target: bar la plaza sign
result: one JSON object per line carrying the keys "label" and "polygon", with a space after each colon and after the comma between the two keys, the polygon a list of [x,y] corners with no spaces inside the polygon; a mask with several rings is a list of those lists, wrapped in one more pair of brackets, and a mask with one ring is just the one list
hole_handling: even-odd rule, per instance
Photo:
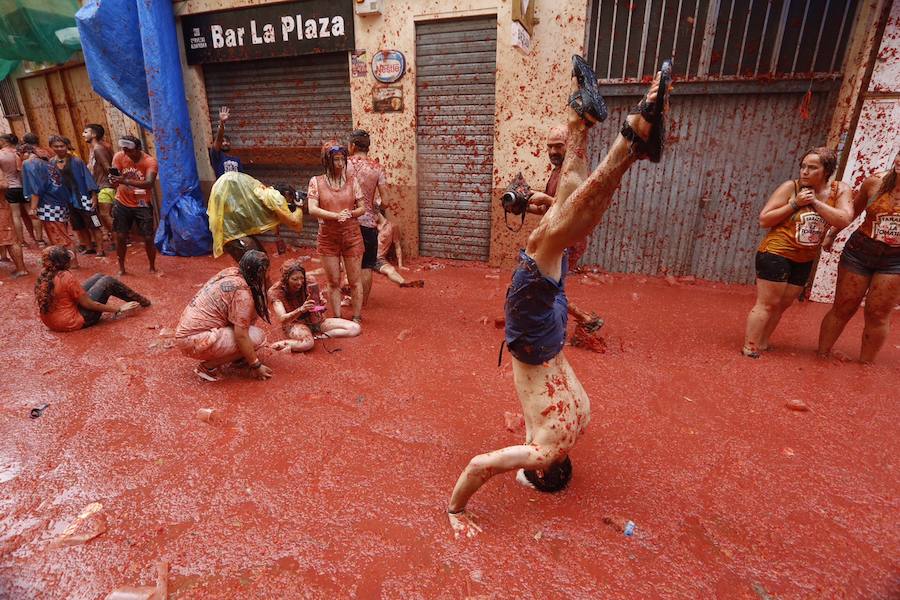
{"label": "bar la plaza sign", "polygon": [[353,0],[305,0],[285,3],[262,5],[212,13],[203,13],[185,16],[181,21],[188,64],[197,64],[279,57],[348,50],[355,48],[354,36]]}
{"label": "bar la plaza sign", "polygon": [[388,84],[396,82],[404,75],[406,68],[406,60],[404,54],[397,50],[384,50],[376,52],[372,59],[371,66],[373,75],[377,81]]}

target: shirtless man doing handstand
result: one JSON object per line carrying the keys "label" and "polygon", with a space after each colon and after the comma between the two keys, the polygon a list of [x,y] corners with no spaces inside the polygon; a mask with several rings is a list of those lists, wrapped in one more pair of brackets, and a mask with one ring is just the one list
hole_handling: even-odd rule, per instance
{"label": "shirtless man doing handstand", "polygon": [[[564,277],[568,269],[566,248],[588,235],[598,224],[607,209],[624,173],[636,160],[647,157],[658,163],[662,145],[662,133],[670,66],[664,65],[635,114],[630,114],[605,158],[588,177],[587,136],[589,127],[607,115],[596,87],[596,77],[581,57],[573,57],[573,76],[578,88],[571,97],[568,125],[567,151],[556,196],[519,255],[519,264],[513,275],[506,302],[506,341],[512,356],[514,382],[523,410],[526,429],[525,443],[474,456],[459,478],[449,500],[448,517],[456,536],[475,536],[481,529],[466,509],[469,499],[492,476],[519,468],[518,480],[539,490],[550,492],[563,489],[570,479],[572,469],[568,453],[590,422],[590,401],[562,351],[566,336],[567,302],[564,290]],[[656,100],[661,86],[664,93]]]}

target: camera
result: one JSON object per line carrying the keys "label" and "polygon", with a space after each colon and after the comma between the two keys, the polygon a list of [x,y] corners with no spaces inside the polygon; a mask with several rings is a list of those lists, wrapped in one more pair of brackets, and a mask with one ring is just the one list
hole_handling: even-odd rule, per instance
{"label": "camera", "polygon": [[500,199],[501,204],[505,212],[515,215],[525,215],[528,204],[528,200],[531,195],[531,190],[520,171],[509,185]]}
{"label": "camera", "polygon": [[526,212],[528,201],[527,197],[515,191],[506,191],[501,197],[501,203],[505,211],[514,215],[520,215]]}

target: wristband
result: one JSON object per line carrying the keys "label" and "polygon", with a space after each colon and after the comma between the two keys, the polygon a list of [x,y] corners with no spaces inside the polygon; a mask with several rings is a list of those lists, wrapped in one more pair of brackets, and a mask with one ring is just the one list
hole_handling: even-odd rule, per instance
{"label": "wristband", "polygon": [[793,211],[797,212],[800,208],[799,206],[793,198],[789,199],[789,204],[793,210]]}

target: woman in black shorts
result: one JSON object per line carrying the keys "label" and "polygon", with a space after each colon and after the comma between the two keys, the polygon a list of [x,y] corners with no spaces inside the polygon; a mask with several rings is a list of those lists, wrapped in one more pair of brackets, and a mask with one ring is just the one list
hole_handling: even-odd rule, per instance
{"label": "woman in black shorts", "polygon": [[757,359],[762,351],[769,350],[769,338],[776,327],[783,313],[803,293],[828,224],[842,229],[852,221],[851,194],[850,187],[841,182],[828,182],[836,167],[836,154],[828,148],[819,147],[810,150],[801,157],[799,179],[786,181],[780,185],[767,201],[760,214],[759,221],[761,227],[770,228],[760,245],[756,254],[757,296],[755,305],[748,316],[742,354]]}
{"label": "woman in black shorts", "polygon": [[[819,355],[827,356],[849,320],[856,312],[864,297],[866,298],[864,313],[865,320],[859,361],[866,363],[872,362],[887,338],[892,313],[900,301],[900,186],[896,185],[900,169],[900,153],[898,153],[890,170],[867,178],[854,198],[854,217],[866,210],[866,216],[862,224],[851,236],[844,247],[839,264],[834,304],[822,321],[819,339]],[[822,246],[828,251],[838,230],[833,226],[827,234]]]}

